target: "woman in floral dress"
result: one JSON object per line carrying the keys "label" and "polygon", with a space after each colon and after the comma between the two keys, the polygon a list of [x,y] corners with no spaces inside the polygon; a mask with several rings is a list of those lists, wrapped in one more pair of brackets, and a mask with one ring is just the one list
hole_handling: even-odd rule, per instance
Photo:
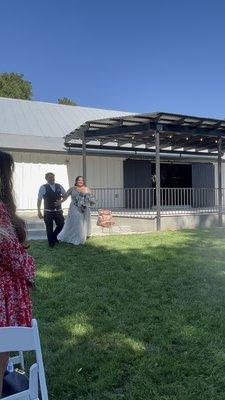
{"label": "woman in floral dress", "polygon": [[[31,326],[32,314],[32,306],[30,298],[30,289],[33,283],[35,271],[35,266],[33,258],[26,253],[27,244],[26,239],[25,223],[16,214],[16,209],[12,193],[12,177],[14,166],[13,157],[6,152],[0,151],[0,327],[15,326]],[[2,389],[2,381],[8,359],[8,353],[0,353],[0,397]]]}
{"label": "woman in floral dress", "polygon": [[68,215],[63,229],[58,236],[58,240],[76,245],[84,244],[86,240],[91,234],[91,222],[90,207],[95,201],[90,189],[85,185],[84,179],[82,176],[78,176],[75,181],[75,185],[67,191],[67,197],[63,199],[58,201],[57,204],[64,202],[71,195],[71,203],[68,211]]}

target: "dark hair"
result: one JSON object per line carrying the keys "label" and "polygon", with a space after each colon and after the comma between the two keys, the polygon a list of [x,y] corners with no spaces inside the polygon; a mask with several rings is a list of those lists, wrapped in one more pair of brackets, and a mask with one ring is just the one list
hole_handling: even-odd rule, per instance
{"label": "dark hair", "polygon": [[83,176],[77,176],[75,180],[75,186],[76,186],[79,179],[83,179],[84,185],[85,187],[86,184]]}
{"label": "dark hair", "polygon": [[48,176],[51,175],[55,176],[55,174],[51,172],[49,172],[45,174],[45,178],[46,180]]}
{"label": "dark hair", "polygon": [[12,183],[14,167],[14,162],[13,157],[8,153],[0,150],[0,199],[5,205],[16,233],[19,241],[22,243],[26,241],[26,235],[25,222],[20,218],[16,214],[16,207],[13,195],[13,183]]}

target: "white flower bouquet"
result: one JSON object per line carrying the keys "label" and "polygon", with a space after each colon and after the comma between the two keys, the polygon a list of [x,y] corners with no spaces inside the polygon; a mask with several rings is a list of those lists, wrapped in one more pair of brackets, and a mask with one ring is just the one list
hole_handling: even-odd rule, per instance
{"label": "white flower bouquet", "polygon": [[93,205],[95,203],[95,199],[93,195],[89,193],[79,193],[76,197],[74,203],[74,205],[81,209],[82,212],[84,212],[86,207],[89,206]]}

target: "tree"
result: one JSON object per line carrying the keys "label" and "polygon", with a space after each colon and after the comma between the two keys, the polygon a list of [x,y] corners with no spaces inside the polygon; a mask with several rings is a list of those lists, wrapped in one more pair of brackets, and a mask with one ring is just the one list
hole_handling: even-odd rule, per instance
{"label": "tree", "polygon": [[74,101],[68,98],[64,97],[59,99],[58,100],[58,104],[68,105],[75,106],[77,105]]}
{"label": "tree", "polygon": [[12,72],[10,73],[0,73],[0,97],[14,98],[19,99],[24,99],[31,100],[32,96],[32,83],[23,79],[24,75],[22,74]]}

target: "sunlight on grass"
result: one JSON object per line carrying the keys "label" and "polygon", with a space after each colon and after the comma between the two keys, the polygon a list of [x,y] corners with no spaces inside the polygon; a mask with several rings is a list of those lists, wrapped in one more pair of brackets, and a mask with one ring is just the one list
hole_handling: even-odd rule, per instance
{"label": "sunlight on grass", "polygon": [[49,279],[51,279],[57,277],[62,277],[63,275],[63,273],[58,271],[44,270],[42,269],[37,272],[37,275],[42,278]]}
{"label": "sunlight on grass", "polygon": [[69,336],[71,336],[72,340],[77,337],[80,337],[85,335],[90,334],[93,332],[93,327],[90,323],[87,317],[84,313],[75,313],[75,314],[69,317],[62,318],[60,321],[60,325],[66,329]]}
{"label": "sunlight on grass", "polygon": [[224,365],[225,361],[225,351],[223,350],[221,350],[217,352],[215,357],[216,357],[217,362],[222,362]]}
{"label": "sunlight on grass", "polygon": [[121,398],[125,400],[218,400],[225,398],[225,379],[224,374],[225,352],[225,321],[224,317],[225,301],[225,229],[212,229],[154,233],[147,235],[137,235],[96,237],[79,247],[63,244],[49,252],[45,242],[31,242],[30,251],[37,261],[37,272],[36,289],[33,293],[34,313],[39,322],[44,360],[46,368],[50,396],[50,400],[115,400]]}
{"label": "sunlight on grass", "polygon": [[181,332],[183,337],[192,337],[197,336],[198,332],[198,328],[192,325],[187,325],[185,326],[184,326]]}
{"label": "sunlight on grass", "polygon": [[115,334],[110,334],[100,337],[96,343],[102,345],[105,349],[110,347],[113,346],[120,348],[127,348],[135,352],[141,352],[146,351],[146,347],[142,341],[129,337],[121,333],[113,333]]}
{"label": "sunlight on grass", "polygon": [[[219,276],[224,277],[225,275],[225,271],[221,271],[216,274]],[[224,283],[225,285],[225,282]]]}
{"label": "sunlight on grass", "polygon": [[69,327],[69,329],[68,329],[72,336],[82,336],[88,334],[89,334],[93,331],[93,327],[89,324],[81,324],[77,323],[79,324],[74,324],[74,325]]}
{"label": "sunlight on grass", "polygon": [[123,338],[125,339],[121,339],[121,342],[125,345],[131,348],[133,351],[138,352],[146,351],[146,347],[145,346],[142,342],[135,340],[131,338]]}

